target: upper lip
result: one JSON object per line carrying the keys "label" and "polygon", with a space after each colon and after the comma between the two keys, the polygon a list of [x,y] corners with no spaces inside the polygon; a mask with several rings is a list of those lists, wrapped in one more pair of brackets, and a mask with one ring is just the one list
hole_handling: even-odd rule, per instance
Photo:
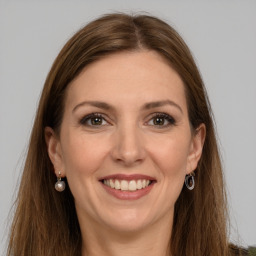
{"label": "upper lip", "polygon": [[154,177],[146,175],[140,174],[129,174],[131,175],[123,174],[112,174],[114,175],[110,175],[102,177],[98,180],[102,180],[114,179],[123,180],[129,180],[127,181],[133,180],[137,180],[144,179],[153,181],[157,180]]}

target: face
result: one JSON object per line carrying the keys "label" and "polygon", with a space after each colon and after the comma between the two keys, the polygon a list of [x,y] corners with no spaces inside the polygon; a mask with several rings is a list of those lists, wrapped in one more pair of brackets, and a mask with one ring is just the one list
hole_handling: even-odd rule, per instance
{"label": "face", "polygon": [[174,209],[174,205],[183,187],[185,175],[194,170],[201,155],[204,134],[203,127],[199,128],[197,133],[192,132],[189,121],[183,82],[179,76],[161,56],[151,50],[131,53],[119,53],[108,56],[86,67],[78,77],[72,81],[67,90],[63,120],[58,138],[50,128],[45,129],[49,154],[57,176],[60,169],[62,176],[66,176],[70,188],[75,200],[75,204],[80,224],[85,224],[93,223],[116,230],[139,230],[151,225],[172,220]]}

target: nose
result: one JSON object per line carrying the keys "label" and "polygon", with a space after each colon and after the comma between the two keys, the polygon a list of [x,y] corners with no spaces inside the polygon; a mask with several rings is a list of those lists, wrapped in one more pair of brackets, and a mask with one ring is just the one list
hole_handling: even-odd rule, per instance
{"label": "nose", "polygon": [[119,128],[116,131],[115,135],[113,139],[113,145],[111,154],[114,161],[119,163],[125,166],[132,166],[142,162],[145,158],[145,152],[143,138],[142,133],[139,127],[134,126]]}

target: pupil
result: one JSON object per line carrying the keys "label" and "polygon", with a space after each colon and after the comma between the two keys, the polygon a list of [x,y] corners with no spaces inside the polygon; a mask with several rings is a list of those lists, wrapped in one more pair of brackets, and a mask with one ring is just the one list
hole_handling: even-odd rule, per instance
{"label": "pupil", "polygon": [[163,125],[164,123],[164,119],[163,118],[159,118],[159,117],[155,119],[154,122],[155,125]]}
{"label": "pupil", "polygon": [[92,124],[95,125],[100,125],[102,123],[102,119],[97,117],[98,118],[93,118],[92,120]]}

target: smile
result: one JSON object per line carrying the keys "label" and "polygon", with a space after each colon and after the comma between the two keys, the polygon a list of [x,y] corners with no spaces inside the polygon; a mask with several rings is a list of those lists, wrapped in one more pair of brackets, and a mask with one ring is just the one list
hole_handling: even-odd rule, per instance
{"label": "smile", "polygon": [[128,175],[120,174],[113,174],[115,175],[104,176],[106,177],[101,177],[99,180],[103,186],[103,187],[107,193],[119,199],[124,200],[136,200],[141,198],[145,196],[150,193],[150,192],[153,188],[155,183],[157,183],[157,180],[153,177],[145,175],[137,174]]}
{"label": "smile", "polygon": [[151,180],[142,179],[134,180],[127,180],[109,179],[104,179],[103,181],[104,185],[105,185],[113,189],[125,191],[134,191],[143,189],[149,186],[152,182]]}

